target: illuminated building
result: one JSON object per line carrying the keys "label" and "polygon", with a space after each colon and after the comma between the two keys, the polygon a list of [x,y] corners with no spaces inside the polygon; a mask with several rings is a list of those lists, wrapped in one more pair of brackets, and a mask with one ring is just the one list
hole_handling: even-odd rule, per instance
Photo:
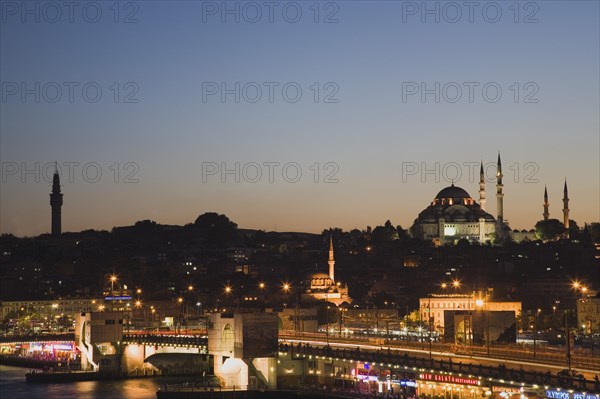
{"label": "illuminated building", "polygon": [[578,328],[581,328],[585,334],[591,334],[600,332],[600,295],[593,295],[596,293],[591,293],[577,300],[577,314]]}
{"label": "illuminated building", "polygon": [[[432,330],[444,335],[448,329],[447,323],[451,323],[451,326],[455,339],[468,341],[472,339],[473,329],[473,323],[479,313],[485,312],[491,317],[495,317],[494,313],[500,314],[505,312],[513,321],[521,314],[522,308],[521,302],[494,301],[491,298],[491,292],[474,292],[471,294],[431,294],[425,298],[420,298],[420,317],[423,323],[430,325]],[[496,324],[505,324],[500,322]]]}
{"label": "illuminated building", "polygon": [[420,239],[436,241],[441,244],[454,242],[460,239],[483,243],[491,240],[496,230],[496,219],[490,214],[484,211],[478,203],[463,189],[453,184],[439,192],[429,206],[419,214],[410,230],[412,236]]}
{"label": "illuminated building", "polygon": [[348,295],[348,287],[340,282],[335,280],[335,263],[332,237],[330,236],[328,263],[328,274],[322,273],[316,273],[311,275],[307,289],[302,295],[302,302],[309,302],[320,301],[322,300],[333,303],[337,306],[345,302],[351,303],[352,299]]}

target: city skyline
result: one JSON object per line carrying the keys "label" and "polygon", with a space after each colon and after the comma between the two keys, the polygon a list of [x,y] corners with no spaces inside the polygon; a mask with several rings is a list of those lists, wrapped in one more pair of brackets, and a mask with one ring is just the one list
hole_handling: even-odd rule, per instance
{"label": "city skyline", "polygon": [[[61,235],[61,223],[62,219],[61,215],[62,199],[63,193],[60,191],[64,184],[59,180],[60,174],[58,162],[55,162],[54,171],[52,174],[52,191],[50,194],[50,205],[52,217],[49,225],[52,226],[51,233],[54,235]],[[551,213],[549,212],[551,208],[550,205],[551,201],[548,200],[548,195],[547,184],[545,185],[541,205],[543,208],[543,212],[540,217],[536,221],[551,219],[557,219],[560,221],[564,219],[564,206],[563,201],[567,184],[567,180],[565,178],[563,189],[561,191],[564,195],[560,197],[558,205],[554,199],[555,207]],[[489,174],[489,168],[485,168],[482,161],[479,166],[483,172],[483,177],[485,182],[484,188],[483,199],[487,198],[488,204],[486,209],[491,213],[498,216],[498,204],[492,208],[489,208],[490,204],[494,204],[496,195],[495,190],[496,190],[495,179],[490,181]],[[271,231],[292,231],[314,233],[319,233],[328,227],[322,226],[311,229],[272,229],[241,225],[240,228],[244,228]],[[141,220],[147,220],[147,218],[143,218],[133,221],[128,224],[116,224],[108,228],[98,228],[87,226],[83,226],[79,229],[68,229],[65,231],[76,232],[90,229],[99,230],[109,230],[113,227],[129,225]],[[175,225],[179,224],[183,225],[191,222],[196,216],[191,215],[191,219],[183,223],[170,223],[151,219],[160,224],[171,225]],[[337,225],[330,225],[329,227],[339,227],[347,231],[356,228],[361,229],[365,229],[367,225],[363,226],[357,226],[349,227]],[[474,172],[476,165],[469,164],[469,178],[476,175]],[[224,214],[230,216],[227,212],[222,212],[211,209],[201,210],[200,214],[207,212],[215,212]],[[478,192],[479,197],[471,195],[475,202],[481,204],[482,192]],[[509,218],[504,218],[511,228],[520,230],[524,229],[529,230],[533,228],[533,226],[529,228],[522,228],[511,226]],[[408,172],[404,170],[405,176],[414,173],[413,165],[409,165]],[[412,222],[405,224],[399,223],[404,229],[408,230],[412,226]],[[569,218],[579,223],[579,227],[583,227],[585,223],[595,222],[593,221],[585,221],[582,223],[575,219]],[[384,223],[379,221],[378,222],[369,224],[372,227]],[[72,170],[69,170],[67,177],[72,176]],[[477,182],[481,191],[481,179]],[[454,186],[455,181],[453,178],[450,185]],[[425,174],[426,178],[428,172],[431,176],[431,171],[426,171]],[[462,188],[459,184],[458,180],[456,186]],[[42,232],[38,234],[49,233],[47,232]],[[54,212],[58,212],[56,217]],[[394,220],[389,218],[386,220]],[[7,233],[13,234],[11,231]],[[443,176],[443,173],[438,174]],[[567,196],[568,201],[570,196]],[[556,209],[559,205],[561,207]],[[56,222],[57,227],[54,226]],[[468,189],[466,191],[470,193]]]}
{"label": "city skyline", "polygon": [[[207,210],[225,214],[242,227],[270,230],[320,231],[323,227],[362,228],[389,220],[408,229],[424,205],[453,180],[476,199],[479,179],[468,175],[473,165],[493,163],[499,150],[504,163],[504,213],[512,228],[529,229],[542,218],[544,185],[548,188],[551,218],[560,218],[563,179],[569,179],[571,218],[580,224],[600,221],[600,109],[598,5],[597,1],[512,3],[487,2],[489,14],[482,14],[483,3],[471,14],[464,8],[457,21],[451,8],[432,2],[433,15],[416,2],[331,2],[290,4],[301,9],[299,20],[282,13],[283,2],[269,20],[269,10],[262,10],[262,19],[254,20],[247,6],[232,2],[233,15],[220,9],[221,2],[157,2],[123,3],[118,11],[104,6],[99,22],[77,9],[71,22],[66,8],[57,22],[40,6],[39,18],[20,9],[3,11],[1,58],[0,156],[2,160],[0,232],[23,236],[49,232],[48,196],[55,160],[64,176],[73,168],[73,179],[63,178],[63,231],[106,229],[149,218],[163,224],[186,224]],[[220,169],[232,170],[239,164],[239,184],[230,173],[222,184]],[[420,170],[433,170],[439,162],[438,173],[421,176]],[[272,183],[268,173],[274,162],[278,162]],[[462,167],[460,178],[452,170],[452,162]],[[493,18],[492,8],[500,8],[499,18]],[[488,194],[494,176],[488,171]],[[291,165],[284,177],[282,166]],[[492,197],[487,208],[495,209]]]}

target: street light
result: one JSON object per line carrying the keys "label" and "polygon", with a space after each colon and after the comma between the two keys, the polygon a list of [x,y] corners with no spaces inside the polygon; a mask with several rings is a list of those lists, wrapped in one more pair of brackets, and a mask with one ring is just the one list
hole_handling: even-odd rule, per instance
{"label": "street light", "polygon": [[177,300],[178,303],[181,304],[180,309],[179,325],[180,329],[180,331],[183,323],[183,305],[184,299],[181,297],[180,296]]}
{"label": "street light", "polygon": [[486,318],[486,337],[487,355],[489,358],[490,352],[490,334],[489,329],[490,325],[489,320],[489,314],[490,313],[485,310],[485,301],[482,299],[476,299],[475,303],[476,307],[480,308],[484,313],[484,315]]}
{"label": "street light", "polygon": [[536,351],[537,331],[537,327],[539,314],[540,314],[542,310],[539,308],[538,308],[534,316],[534,325],[533,323],[534,328],[533,347],[533,356],[535,359],[536,355]]}
{"label": "street light", "polygon": [[[109,279],[111,283],[111,297],[114,297],[114,284],[117,280],[117,276],[115,275],[111,275],[109,278]],[[114,298],[111,298],[111,309],[114,310]]]}

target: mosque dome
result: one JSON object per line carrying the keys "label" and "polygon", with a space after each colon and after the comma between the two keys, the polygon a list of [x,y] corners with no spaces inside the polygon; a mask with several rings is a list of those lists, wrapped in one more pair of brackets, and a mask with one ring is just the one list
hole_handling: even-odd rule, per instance
{"label": "mosque dome", "polygon": [[452,185],[443,189],[436,195],[435,199],[439,199],[460,198],[471,198],[467,191],[458,186],[454,186],[454,184],[452,184]]}

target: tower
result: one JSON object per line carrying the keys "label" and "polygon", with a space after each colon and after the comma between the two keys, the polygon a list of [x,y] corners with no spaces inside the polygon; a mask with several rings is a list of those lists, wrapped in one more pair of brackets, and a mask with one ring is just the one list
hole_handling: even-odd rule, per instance
{"label": "tower", "polygon": [[503,175],[502,173],[500,153],[498,153],[497,168],[497,172],[496,176],[497,178],[497,185],[496,183],[497,193],[496,195],[497,199],[497,220],[502,223],[503,219],[503,188],[502,179]]}
{"label": "tower", "polygon": [[565,178],[564,188],[563,203],[563,224],[565,228],[567,236],[568,236],[569,224],[569,202],[568,193],[567,182]]}
{"label": "tower", "polygon": [[57,167],[55,165],[55,171],[53,177],[52,193],[50,194],[51,216],[51,234],[54,236],[58,236],[62,233],[61,222],[61,209],[63,202],[63,195],[60,190],[60,180]]}
{"label": "tower", "polygon": [[543,206],[544,208],[544,212],[543,214],[544,220],[548,220],[549,218],[549,204],[548,199],[547,188],[545,185],[544,198],[544,202]]}
{"label": "tower", "polygon": [[329,254],[328,260],[329,270],[329,278],[333,281],[335,281],[334,270],[335,263],[334,256],[334,252],[332,238],[332,234],[330,233]]}
{"label": "tower", "polygon": [[485,201],[486,203],[485,194],[485,177],[482,160],[480,166],[480,171],[479,192],[479,198],[480,206],[481,210],[485,210]]}

